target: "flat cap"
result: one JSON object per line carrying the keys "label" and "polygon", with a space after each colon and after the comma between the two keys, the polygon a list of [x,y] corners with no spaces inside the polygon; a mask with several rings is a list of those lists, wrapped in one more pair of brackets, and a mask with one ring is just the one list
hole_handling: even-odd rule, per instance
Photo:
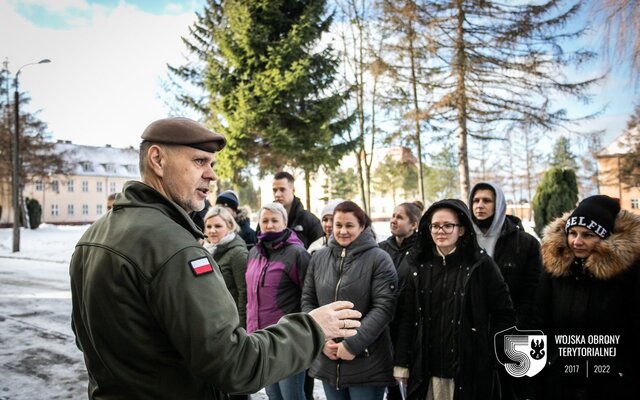
{"label": "flat cap", "polygon": [[188,146],[212,153],[219,151],[226,145],[226,140],[223,136],[208,129],[196,121],[187,118],[179,117],[171,118],[161,119],[151,123],[144,131],[141,136],[143,140],[157,143],[183,145]]}

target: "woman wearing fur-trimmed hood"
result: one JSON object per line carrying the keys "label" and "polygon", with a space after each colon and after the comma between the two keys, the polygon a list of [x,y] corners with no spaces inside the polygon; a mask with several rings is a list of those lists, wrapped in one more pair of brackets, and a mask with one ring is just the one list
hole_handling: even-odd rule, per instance
{"label": "woman wearing fur-trimmed hood", "polygon": [[[537,294],[536,326],[547,335],[549,348],[546,368],[541,372],[543,381],[541,398],[548,399],[640,399],[640,368],[637,363],[640,358],[640,251],[640,217],[621,209],[618,200],[602,195],[585,198],[575,210],[555,220],[545,228],[542,243],[542,253],[544,268]],[[616,343],[605,346],[589,345],[590,338],[614,338]],[[581,342],[584,337],[586,345],[566,345],[560,338]],[[598,350],[585,353],[584,347]]]}

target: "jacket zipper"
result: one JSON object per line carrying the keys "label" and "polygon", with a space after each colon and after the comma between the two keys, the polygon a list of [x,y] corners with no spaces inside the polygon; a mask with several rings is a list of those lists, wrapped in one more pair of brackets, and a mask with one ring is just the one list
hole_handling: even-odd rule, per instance
{"label": "jacket zipper", "polygon": [[344,261],[346,254],[346,248],[343,248],[340,257],[341,257],[339,269],[339,278],[337,282],[335,290],[334,301],[338,301],[338,294],[341,283],[343,272],[344,265]]}
{"label": "jacket zipper", "polygon": [[[339,278],[336,284],[335,294],[334,297],[334,301],[338,301],[338,295],[341,282],[343,274],[345,255],[346,257],[346,248],[343,248],[340,257],[341,257],[339,271]],[[339,390],[340,374],[340,367],[341,363],[338,359],[336,367],[336,390]]]}

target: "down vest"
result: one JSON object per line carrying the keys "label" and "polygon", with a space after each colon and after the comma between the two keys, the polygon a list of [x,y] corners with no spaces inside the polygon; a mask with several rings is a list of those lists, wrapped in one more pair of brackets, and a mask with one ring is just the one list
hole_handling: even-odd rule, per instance
{"label": "down vest", "polygon": [[354,308],[362,313],[361,325],[356,336],[343,339],[344,347],[357,357],[350,361],[342,360],[332,361],[322,353],[309,370],[311,375],[339,389],[351,386],[387,386],[394,383],[392,349],[388,326],[393,316],[396,297],[397,279],[394,265],[389,255],[378,247],[370,228],[366,228],[347,248],[341,247],[332,236],[327,247],[319,250],[312,256],[305,282],[302,299],[302,309],[306,312],[337,300],[347,300],[354,303]]}

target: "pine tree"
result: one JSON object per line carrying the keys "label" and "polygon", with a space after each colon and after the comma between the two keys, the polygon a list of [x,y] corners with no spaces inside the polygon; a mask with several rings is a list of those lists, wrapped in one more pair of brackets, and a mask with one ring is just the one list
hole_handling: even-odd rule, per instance
{"label": "pine tree", "polygon": [[[430,80],[433,70],[427,67],[431,53],[431,44],[428,33],[428,25],[431,20],[421,9],[419,1],[409,0],[382,0],[381,5],[384,22],[388,29],[394,33],[386,46],[386,56],[390,59],[388,63],[393,72],[394,85],[389,102],[389,108],[395,108],[401,114],[403,122],[401,128],[406,140],[410,142],[416,150],[418,160],[423,160],[423,143],[422,134],[425,129],[423,126],[430,116],[430,111],[433,106],[431,93],[435,90]],[[418,164],[418,190],[421,201],[425,202],[425,195],[423,163]]]}
{"label": "pine tree", "polygon": [[357,188],[356,184],[357,180],[357,173],[351,168],[344,170],[336,169],[328,171],[330,182],[330,189],[329,198],[326,200],[340,198],[344,200],[353,200],[357,192]]}
{"label": "pine tree", "polygon": [[398,193],[401,189],[404,193],[405,197],[414,189],[417,182],[417,169],[415,164],[409,160],[398,159],[391,154],[387,154],[384,159],[377,167],[373,175],[373,185],[375,190],[383,195],[390,192],[393,200],[393,206],[396,207]]}
{"label": "pine tree", "polygon": [[223,178],[236,178],[251,166],[257,165],[262,173],[280,169],[287,164],[303,169],[308,183],[309,175],[320,166],[337,162],[352,144],[341,142],[336,145],[336,139],[352,122],[352,116],[339,117],[347,92],[334,90],[334,77],[338,63],[331,46],[321,47],[319,41],[332,22],[332,16],[325,17],[325,1],[299,0],[208,0],[204,10],[190,31],[191,37],[184,40],[189,50],[199,59],[198,63],[168,68],[175,76],[200,88],[205,94],[203,99],[184,92],[178,95],[183,104],[203,113],[208,124],[227,138],[227,148],[219,154],[217,170]]}
{"label": "pine tree", "polygon": [[427,201],[433,202],[445,198],[461,198],[458,192],[459,186],[457,170],[458,162],[456,154],[450,147],[445,144],[441,151],[432,156],[427,167],[422,167],[425,174],[425,187],[427,190],[426,195]]}
{"label": "pine tree", "polygon": [[534,213],[535,229],[536,233],[541,237],[544,229],[548,224],[556,218],[562,216],[562,214],[575,208],[578,198],[578,190],[576,174],[573,170],[568,169],[552,168],[545,172],[537,189],[533,199],[532,205]]}
{"label": "pine tree", "polygon": [[576,155],[572,152],[571,148],[571,144],[567,137],[561,136],[555,143],[553,148],[552,153],[549,159],[549,164],[551,168],[568,169],[577,170]]}
{"label": "pine tree", "polygon": [[562,45],[571,41],[571,46],[585,31],[581,27],[568,29],[569,23],[574,21],[580,10],[581,2],[576,0],[567,6],[558,0],[549,0],[542,2],[511,2],[488,0],[422,0],[419,5],[429,17],[434,55],[429,66],[439,71],[434,77],[434,86],[439,88],[431,122],[456,135],[459,166],[460,196],[465,199],[468,195],[469,186],[468,137],[487,138],[500,137],[505,125],[521,121],[547,129],[571,122],[566,111],[552,106],[552,95],[567,94],[581,101],[589,100],[588,91],[598,78],[581,80],[569,78],[563,74],[563,68],[578,66],[595,58],[596,54],[580,48],[568,52]]}

